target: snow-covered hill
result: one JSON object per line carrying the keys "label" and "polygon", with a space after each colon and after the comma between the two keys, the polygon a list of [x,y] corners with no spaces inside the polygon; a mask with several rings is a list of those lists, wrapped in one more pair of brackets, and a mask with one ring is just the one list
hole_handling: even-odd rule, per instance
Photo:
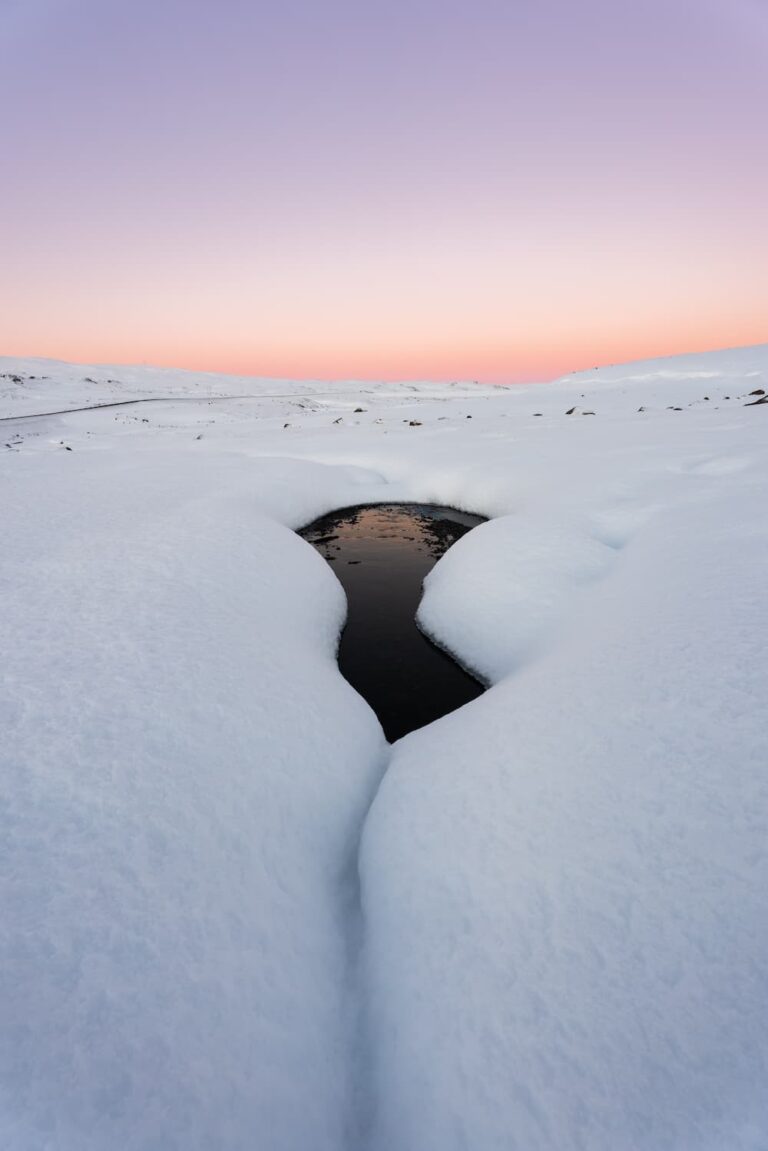
{"label": "snow-covered hill", "polygon": [[[768,346],[583,372],[552,384],[498,389],[458,385],[305,384],[7,359],[0,362],[2,832],[0,849],[0,1144],[9,1151],[224,1151],[584,1151],[757,1151],[768,1146],[768,740],[767,726],[768,402]],[[291,529],[336,506],[396,499],[447,503],[493,517],[454,546],[428,577],[420,623],[494,685],[481,699],[388,748],[373,713],[339,675],[333,656],[346,605],[332,571]]]}
{"label": "snow-covered hill", "polygon": [[432,384],[412,383],[394,384],[273,379],[225,375],[145,366],[103,365],[75,365],[47,359],[22,359],[0,356],[0,417],[23,416],[115,403],[132,403],[138,400],[178,399],[199,401],[243,398],[262,403],[276,411],[283,410],[286,400],[297,399],[311,400],[330,396],[349,399],[365,395],[409,395],[427,389],[431,395],[476,395],[489,389],[472,383]]}

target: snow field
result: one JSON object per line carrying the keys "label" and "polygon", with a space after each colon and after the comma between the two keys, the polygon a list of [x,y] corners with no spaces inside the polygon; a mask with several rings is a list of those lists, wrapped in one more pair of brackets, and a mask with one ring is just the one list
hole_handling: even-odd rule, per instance
{"label": "snow field", "polygon": [[[0,855],[0,1141],[10,1151],[149,1151],[157,1148],[368,1151],[759,1151],[768,1146],[766,763],[766,517],[768,406],[745,408],[750,390],[767,385],[766,347],[607,369],[552,384],[501,390],[396,385],[336,394],[331,386],[263,383],[134,370],[5,362],[0,369],[22,376],[1,415],[107,401],[128,391],[179,396],[176,401],[3,423],[0,462],[3,788]],[[381,500],[446,503],[495,517],[458,542],[428,577],[419,623],[493,686],[474,703],[387,749],[374,715],[339,675],[333,658],[345,602],[331,571],[291,530],[333,508]]]}

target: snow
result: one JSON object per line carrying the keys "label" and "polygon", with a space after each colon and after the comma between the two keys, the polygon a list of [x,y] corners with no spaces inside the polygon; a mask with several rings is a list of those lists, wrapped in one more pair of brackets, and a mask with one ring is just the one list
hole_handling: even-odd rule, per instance
{"label": "snow", "polygon": [[[768,405],[744,406],[768,378],[768,346],[601,369],[551,384],[499,389],[461,385],[363,385],[244,380],[151,369],[0,360],[0,460],[3,788],[0,846],[0,1143],[10,1151],[209,1149],[404,1151],[758,1151],[768,1147],[768,764],[765,567],[768,556]],[[455,544],[428,577],[419,624],[492,686],[479,700],[387,748],[374,714],[338,674],[334,656],[345,600],[328,566],[290,530],[335,507],[380,500],[446,503],[493,517]],[[30,415],[142,397],[150,402],[58,415]]]}
{"label": "snow", "polygon": [[[212,499],[193,475],[175,477],[152,507],[147,487],[101,463],[97,489],[86,467],[56,490],[45,474],[23,477],[28,499],[46,510],[43,523],[29,526],[30,505],[13,488],[5,516],[15,555],[4,584],[4,906],[2,1110],[2,1147],[246,1147],[260,1130],[267,1146],[281,1147],[340,1146],[347,1087],[344,1060],[328,1056],[345,1045],[345,936],[338,928],[354,895],[354,854],[361,821],[379,775],[384,743],[372,714],[338,674],[333,657],[344,598],[320,560],[305,558],[303,543],[234,494]],[[293,1075],[315,1086],[297,1109]]]}
{"label": "snow", "polygon": [[276,379],[224,375],[142,366],[108,365],[78,365],[47,359],[22,359],[0,356],[0,416],[21,416],[114,403],[133,403],[138,400],[172,399],[196,402],[225,399],[247,399],[261,401],[264,408],[282,412],[286,401],[302,400],[320,404],[328,398],[351,410],[358,405],[361,398],[370,395],[380,398],[393,391],[396,395],[418,394],[426,386],[432,394],[472,396],[483,390],[474,385],[455,383],[439,387],[416,383],[396,385]]}
{"label": "snow", "polygon": [[[398,744],[365,828],[362,863],[368,965],[380,1098],[385,1098],[376,1148],[670,1148],[765,1147],[768,1139],[765,1046],[768,1017],[768,864],[764,629],[760,627],[761,592],[743,573],[765,571],[766,537],[748,517],[732,529],[725,519],[730,500],[715,497],[679,518],[662,516],[620,557],[621,576],[578,589],[573,618],[556,650],[504,680],[486,698]],[[665,563],[663,596],[658,585],[658,557]]]}

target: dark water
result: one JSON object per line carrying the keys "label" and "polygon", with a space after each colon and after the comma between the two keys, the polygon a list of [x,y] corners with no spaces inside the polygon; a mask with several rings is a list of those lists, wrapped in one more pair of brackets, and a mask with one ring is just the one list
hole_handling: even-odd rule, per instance
{"label": "dark water", "polygon": [[376,711],[388,740],[393,741],[478,697],[484,687],[423,635],[414,623],[425,576],[449,547],[466,532],[483,522],[483,518],[448,508],[417,504],[403,505],[392,504],[350,508],[330,513],[299,532],[330,562],[348,597],[348,619],[341,638],[338,661],[342,674]]}

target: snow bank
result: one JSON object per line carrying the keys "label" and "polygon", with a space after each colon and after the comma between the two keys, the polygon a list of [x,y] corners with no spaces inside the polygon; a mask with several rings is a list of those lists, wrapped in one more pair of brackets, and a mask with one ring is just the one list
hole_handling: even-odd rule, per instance
{"label": "snow bank", "polygon": [[[447,1151],[468,1147],[528,1151],[762,1148],[768,1145],[768,777],[766,611],[763,581],[768,555],[765,515],[766,461],[729,455],[668,469],[666,508],[650,513],[609,567],[606,546],[584,535],[510,516],[466,536],[433,570],[420,614],[423,623],[497,684],[485,697],[398,744],[366,825],[361,855],[370,1031],[375,1037],[376,1150]],[[546,632],[550,651],[536,650]]]}
{"label": "snow bank", "polygon": [[33,468],[4,488],[2,731],[4,771],[0,988],[0,1143],[6,1149],[223,1148],[339,1149],[349,1109],[349,1048],[353,1022],[345,1000],[350,973],[346,922],[356,909],[355,851],[362,819],[379,775],[384,745],[377,720],[338,673],[333,655],[345,601],[324,563],[291,532],[260,516],[248,489],[210,496],[206,480],[178,458],[170,477],[132,467],[128,459],[91,460],[59,452],[59,471]]}
{"label": "snow bank", "polygon": [[465,664],[487,682],[496,682],[533,657],[559,622],[571,598],[572,589],[602,576],[613,559],[613,549],[570,524],[525,513],[495,519],[479,529],[453,546],[425,581],[425,595],[418,613],[418,622],[426,633],[437,637],[449,650],[460,654]]}

